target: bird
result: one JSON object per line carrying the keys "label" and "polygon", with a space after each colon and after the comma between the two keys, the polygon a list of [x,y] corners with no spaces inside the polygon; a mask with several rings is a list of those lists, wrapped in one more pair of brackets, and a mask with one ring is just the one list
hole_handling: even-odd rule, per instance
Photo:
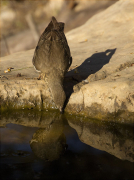
{"label": "bird", "polygon": [[57,22],[56,18],[53,15],[52,18],[50,22],[40,37],[37,45],[35,49],[34,54],[32,61],[33,64],[36,70],[37,71],[42,73],[44,77],[44,79],[47,84],[53,100],[60,112],[63,113],[64,105],[66,98],[66,96],[63,85],[64,77],[72,63],[72,59],[70,49],[68,45],[68,43],[64,33],[64,28],[65,24],[62,22]]}

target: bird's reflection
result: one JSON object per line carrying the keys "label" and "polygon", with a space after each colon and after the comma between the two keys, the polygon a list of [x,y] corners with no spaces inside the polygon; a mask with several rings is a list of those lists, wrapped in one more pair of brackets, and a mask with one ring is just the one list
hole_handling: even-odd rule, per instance
{"label": "bird's reflection", "polygon": [[32,138],[30,142],[30,145],[33,152],[38,158],[48,161],[53,161],[59,159],[62,154],[64,154],[65,151],[67,146],[66,143],[66,138],[63,132],[63,124],[61,119],[54,119],[52,123],[45,128],[41,128],[39,129],[34,133]]}

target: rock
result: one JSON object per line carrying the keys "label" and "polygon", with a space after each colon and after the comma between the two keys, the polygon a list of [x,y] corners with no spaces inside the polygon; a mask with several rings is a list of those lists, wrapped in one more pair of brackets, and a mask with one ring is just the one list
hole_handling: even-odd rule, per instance
{"label": "rock", "polygon": [[[134,28],[133,23],[134,20],[133,11],[134,2],[131,0],[126,1],[120,1],[111,6],[104,11],[94,16],[82,26],[71,31],[67,33],[68,42],[72,51],[73,62],[72,66],[76,66],[75,65],[77,61],[77,70],[79,75],[83,80],[87,80],[89,83],[83,86],[78,90],[72,94],[68,103],[66,110],[71,113],[82,114],[96,118],[104,118],[106,119],[110,117],[109,115],[113,114],[113,116],[119,116],[120,121],[129,121],[133,122],[134,120],[134,80],[134,57],[133,48],[134,44],[133,39],[133,32]],[[75,78],[75,71],[70,71],[67,76],[72,76]]]}
{"label": "rock", "polygon": [[66,32],[70,31],[70,30],[80,26],[82,25],[90,18],[94,15],[102,11],[116,2],[116,0],[112,1],[110,0],[104,1],[88,0],[81,1],[83,0],[76,0],[72,1],[64,1],[64,2],[56,16],[58,20],[65,23],[66,24],[65,31]]}
{"label": "rock", "polygon": [[134,116],[134,66],[127,68],[119,72],[113,73],[103,80],[95,81],[87,84],[83,86],[72,94],[68,103],[67,107],[67,111],[71,113],[82,114],[99,119],[105,119],[109,118],[115,120],[117,117],[120,122],[129,122],[133,123],[134,121],[133,114]]}
{"label": "rock", "polygon": [[[72,66],[66,76],[64,84],[66,94],[68,98],[68,102],[65,111],[70,113],[82,115],[103,120],[109,120],[127,123],[134,123],[134,58],[133,49],[134,45],[133,38],[133,32],[134,28],[133,23],[134,19],[133,12],[134,1],[130,0],[122,0],[117,2],[104,11],[94,16],[90,19],[82,26],[73,30],[66,34],[67,39],[70,47],[73,60]],[[52,100],[50,93],[43,81],[44,80],[37,80],[38,75],[32,67],[31,61],[33,54],[33,50],[22,52],[1,58],[1,81],[0,85],[1,105],[1,109],[5,110],[14,106],[17,108],[44,108],[56,108],[55,104]],[[4,71],[9,67],[15,68],[10,72],[5,74]],[[16,77],[17,73],[21,73],[21,77]],[[17,96],[18,92],[21,96]]]}

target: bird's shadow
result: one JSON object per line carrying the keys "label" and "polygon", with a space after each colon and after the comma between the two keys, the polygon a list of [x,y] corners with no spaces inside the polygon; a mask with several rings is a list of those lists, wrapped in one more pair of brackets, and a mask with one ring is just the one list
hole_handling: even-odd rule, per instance
{"label": "bird's shadow", "polygon": [[73,92],[73,86],[81,82],[86,79],[87,79],[88,76],[97,72],[105,65],[110,62],[110,60],[115,52],[116,51],[116,47],[115,49],[108,49],[104,52],[98,52],[94,54],[90,57],[86,59],[85,60],[81,65],[74,69],[69,71],[66,75],[65,77],[64,84],[64,88],[66,95],[67,98],[65,103],[64,108],[65,108],[68,102],[70,97]]}

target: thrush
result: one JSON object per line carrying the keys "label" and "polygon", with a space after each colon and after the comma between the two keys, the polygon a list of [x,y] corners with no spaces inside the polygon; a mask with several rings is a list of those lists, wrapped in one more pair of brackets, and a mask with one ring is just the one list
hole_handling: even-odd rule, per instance
{"label": "thrush", "polygon": [[40,37],[34,53],[33,59],[32,61],[34,66],[36,70],[44,74],[45,80],[47,84],[53,99],[56,105],[59,109],[62,114],[63,110],[63,107],[66,99],[66,95],[63,87],[63,83],[65,75],[72,63],[72,59],[69,46],[68,45],[64,32],[64,26],[65,24],[61,22],[57,22],[56,18],[52,16],[52,19]]}

